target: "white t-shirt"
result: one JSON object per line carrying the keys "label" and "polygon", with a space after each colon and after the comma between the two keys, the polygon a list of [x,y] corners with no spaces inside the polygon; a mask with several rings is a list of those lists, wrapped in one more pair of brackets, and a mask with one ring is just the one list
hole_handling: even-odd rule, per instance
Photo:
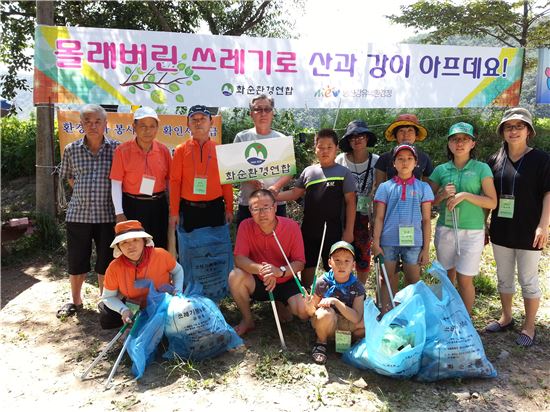
{"label": "white t-shirt", "polygon": [[[359,194],[368,195],[372,191],[374,179],[374,167],[379,157],[377,154],[369,153],[369,157],[364,162],[358,163],[354,163],[348,158],[347,153],[340,153],[335,160],[336,163],[344,166],[350,170],[356,181],[356,192]],[[369,158],[372,158],[369,167]],[[369,168],[368,173],[367,172],[367,167]]]}
{"label": "white t-shirt", "polygon": [[[255,127],[240,132],[235,136],[234,143],[252,141],[280,137],[285,137],[285,135],[277,131],[273,130],[267,135],[261,135],[257,133]],[[248,200],[250,196],[255,189],[254,186],[247,182],[240,183],[240,187],[238,203],[239,205],[248,206]],[[262,179],[258,179],[262,184],[262,188],[267,189],[280,179],[280,175],[279,177],[275,177]],[[278,202],[278,204],[283,204],[286,202]]]}

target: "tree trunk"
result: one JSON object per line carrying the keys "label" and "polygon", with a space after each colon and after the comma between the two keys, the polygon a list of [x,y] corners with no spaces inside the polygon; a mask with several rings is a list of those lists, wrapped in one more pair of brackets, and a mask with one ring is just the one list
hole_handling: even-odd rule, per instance
{"label": "tree trunk", "polygon": [[[53,121],[54,117],[53,108],[51,104],[37,106],[37,127],[36,150],[36,210],[38,214],[42,214],[54,218],[56,214],[55,177],[52,173],[54,164],[53,147]],[[54,8],[53,1],[36,1],[37,24],[54,25]]]}

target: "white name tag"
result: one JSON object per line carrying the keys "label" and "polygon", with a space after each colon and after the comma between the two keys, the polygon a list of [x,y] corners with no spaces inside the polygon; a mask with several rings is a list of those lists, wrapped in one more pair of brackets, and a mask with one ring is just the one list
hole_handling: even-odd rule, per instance
{"label": "white name tag", "polygon": [[142,181],[140,187],[140,194],[149,195],[149,196],[153,195],[153,191],[155,183],[155,178],[151,176],[143,176]]}

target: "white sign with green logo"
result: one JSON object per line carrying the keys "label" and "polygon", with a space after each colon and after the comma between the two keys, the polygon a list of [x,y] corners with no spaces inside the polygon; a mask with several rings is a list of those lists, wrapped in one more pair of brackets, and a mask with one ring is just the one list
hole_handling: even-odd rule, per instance
{"label": "white sign with green logo", "polygon": [[279,137],[268,139],[220,145],[216,147],[221,184],[230,184],[252,180],[257,180],[296,173],[296,164],[292,137]]}

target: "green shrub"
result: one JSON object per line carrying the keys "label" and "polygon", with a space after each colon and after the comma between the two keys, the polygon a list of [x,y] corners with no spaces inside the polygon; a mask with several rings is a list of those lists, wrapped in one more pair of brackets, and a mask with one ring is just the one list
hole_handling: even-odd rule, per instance
{"label": "green shrub", "polygon": [[[27,120],[21,120],[14,116],[2,117],[0,121],[1,135],[1,173],[3,179],[10,180],[15,178],[32,176],[35,174],[36,154],[36,134],[37,126],[36,119],[33,117]],[[54,164],[59,163],[60,159],[59,145],[57,129],[57,121],[54,127]]]}
{"label": "green shrub", "polygon": [[1,154],[1,168],[2,178],[8,180],[25,176],[32,176],[35,172],[35,168],[36,120],[31,118],[27,121],[22,121],[13,116],[1,118],[1,143],[2,147]]}

